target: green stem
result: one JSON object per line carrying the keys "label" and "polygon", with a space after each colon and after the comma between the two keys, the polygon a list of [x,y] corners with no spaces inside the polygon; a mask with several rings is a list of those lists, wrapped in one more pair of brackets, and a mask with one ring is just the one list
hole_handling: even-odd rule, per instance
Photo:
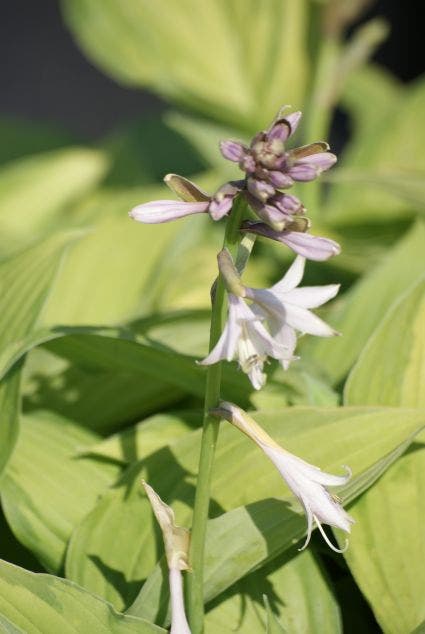
{"label": "green stem", "polygon": [[[192,571],[188,576],[188,613],[192,634],[201,634],[203,630],[204,613],[203,584],[204,550],[209,508],[211,478],[215,451],[219,429],[219,421],[209,415],[209,410],[218,405],[220,397],[221,373],[221,362],[208,367],[206,385],[203,430],[193,516],[190,556],[190,560]],[[217,281],[212,306],[209,348],[210,352],[216,344],[222,332],[226,313],[225,289],[223,281],[219,275]],[[224,243],[235,260],[241,237],[239,231],[246,202],[238,198],[227,221]]]}

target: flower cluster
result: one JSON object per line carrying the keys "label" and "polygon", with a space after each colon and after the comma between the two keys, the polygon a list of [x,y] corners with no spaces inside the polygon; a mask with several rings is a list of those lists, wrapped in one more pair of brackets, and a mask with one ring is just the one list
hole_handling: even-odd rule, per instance
{"label": "flower cluster", "polygon": [[[254,388],[258,390],[263,387],[266,377],[263,371],[264,364],[269,356],[279,360],[286,371],[294,358],[294,353],[297,341],[297,333],[327,337],[338,335],[336,331],[309,310],[320,306],[335,296],[340,288],[335,284],[324,286],[298,288],[304,272],[305,258],[298,256],[280,281],[269,289],[257,289],[243,286],[228,252],[224,249],[218,256],[219,268],[228,288],[228,319],[220,339],[210,353],[200,364],[207,365],[223,360],[230,361],[237,358],[240,367],[249,377]],[[246,304],[246,299],[250,300],[250,305]]]}
{"label": "flower cluster", "polygon": [[329,152],[328,143],[320,142],[288,150],[285,144],[295,131],[301,118],[301,112],[295,112],[284,117],[279,114],[268,130],[257,133],[248,146],[233,140],[223,141],[220,145],[221,152],[226,159],[237,163],[245,173],[245,179],[225,183],[212,195],[207,194],[190,181],[178,175],[170,174],[165,177],[165,182],[181,201],[161,200],[138,205],[130,213],[131,218],[144,223],[164,223],[197,213],[208,213],[215,222],[230,213],[236,196],[243,195],[256,217],[257,221],[247,220],[241,230],[263,236],[284,243],[296,253],[312,260],[325,260],[340,252],[339,245],[332,240],[306,233],[310,226],[305,207],[297,197],[282,191],[288,189],[297,181],[304,182],[313,180],[322,172],[330,168],[336,161],[335,155]]}
{"label": "flower cluster", "polygon": [[[305,208],[298,198],[286,192],[296,181],[311,181],[334,164],[337,158],[328,151],[328,145],[322,142],[287,150],[286,143],[298,126],[302,113],[296,112],[283,117],[280,113],[267,130],[256,134],[249,146],[233,140],[222,141],[220,148],[224,158],[237,163],[245,175],[244,179],[225,183],[211,197],[186,178],[173,174],[167,175],[164,180],[180,201],[162,200],[139,205],[129,213],[132,218],[145,223],[163,223],[197,213],[208,213],[214,221],[233,213],[235,197],[243,197],[256,219],[246,218],[241,225],[240,215],[232,216],[241,231],[259,235],[284,243],[296,253],[295,259],[280,281],[269,288],[262,289],[245,286],[228,250],[224,248],[218,255],[220,280],[227,292],[228,318],[220,337],[200,365],[237,360],[242,371],[247,374],[254,388],[260,390],[265,383],[264,365],[269,357],[277,359],[286,371],[294,358],[298,335],[305,334],[328,337],[339,334],[311,311],[336,296],[340,285],[300,286],[307,259],[321,261],[339,253],[339,245],[332,240],[308,234],[310,225]],[[325,523],[348,532],[353,521],[343,508],[338,498],[331,495],[327,487],[345,485],[352,474],[337,476],[324,472],[280,447],[253,419],[232,403],[222,402],[208,414],[227,420],[253,440],[277,468],[292,492],[303,506],[307,519],[307,537],[303,549],[308,545],[315,524],[328,544],[336,552],[343,552],[332,544],[321,526]],[[181,571],[189,568],[188,553],[189,537],[186,530],[175,526],[173,512],[148,485],[143,484],[163,533],[169,571],[172,609],[172,632],[190,634],[184,610]],[[215,310],[222,311],[222,299],[214,302]]]}

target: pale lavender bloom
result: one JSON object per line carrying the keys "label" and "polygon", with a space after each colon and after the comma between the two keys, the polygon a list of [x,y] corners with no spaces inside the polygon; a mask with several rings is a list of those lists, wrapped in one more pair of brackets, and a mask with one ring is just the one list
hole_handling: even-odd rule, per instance
{"label": "pale lavender bloom", "polygon": [[346,466],[347,476],[337,476],[324,472],[319,468],[306,462],[282,448],[249,416],[237,406],[228,402],[221,402],[219,408],[211,411],[212,414],[227,420],[237,427],[259,446],[276,467],[292,492],[302,504],[307,518],[307,535],[305,543],[300,550],[305,549],[309,543],[314,525],[316,524],[329,547],[336,552],[344,552],[348,546],[348,539],[343,549],[339,549],[332,544],[321,526],[322,522],[340,529],[348,533],[354,521],[343,508],[338,499],[330,494],[326,487],[346,485],[351,476],[350,470]]}
{"label": "pale lavender bloom", "polygon": [[242,298],[229,293],[228,296],[229,306],[228,319],[219,341],[206,358],[199,364],[210,365],[223,360],[231,361],[237,359],[243,372],[247,374],[254,388],[258,390],[262,388],[266,379],[263,368],[268,356],[280,360],[290,360],[290,355],[286,347],[276,342],[261,323],[262,319],[252,311]]}
{"label": "pale lavender bloom", "polygon": [[170,634],[191,634],[185,612],[182,578],[181,570],[188,570],[189,566],[188,562],[190,535],[188,530],[182,527],[176,526],[174,512],[168,505],[164,503],[154,489],[144,481],[142,481],[145,490],[152,507],[153,511],[162,531],[164,541],[166,558],[169,570],[169,580],[171,603],[171,625]]}
{"label": "pale lavender bloom", "polygon": [[229,182],[220,187],[214,195],[210,196],[198,188],[195,184],[181,176],[170,174],[164,178],[166,183],[182,200],[178,201],[172,200],[162,200],[145,203],[137,206],[129,212],[130,217],[142,223],[151,224],[165,223],[198,213],[209,213],[213,220],[219,220],[230,211],[235,197],[242,190],[243,182],[239,181]]}
{"label": "pale lavender bloom", "polygon": [[241,230],[247,232],[252,233],[278,241],[286,245],[296,253],[310,260],[321,261],[327,260],[331,257],[339,254],[341,250],[338,243],[330,239],[313,235],[299,231],[292,230],[290,227],[281,231],[276,230],[264,223],[245,221]]}
{"label": "pale lavender bloom", "polygon": [[164,223],[179,219],[189,215],[200,213],[207,213],[210,202],[187,202],[168,200],[158,200],[139,205],[132,209],[129,213],[130,217],[140,222],[147,224],[153,224]]}
{"label": "pale lavender bloom", "polygon": [[297,256],[293,263],[281,280],[269,289],[257,289],[246,287],[245,296],[254,302],[252,309],[255,313],[266,320],[271,334],[276,342],[288,350],[289,358],[280,360],[284,368],[288,370],[297,342],[296,332],[325,337],[336,336],[337,332],[308,309],[317,308],[337,295],[339,288],[339,284],[297,288],[304,274],[305,258]]}

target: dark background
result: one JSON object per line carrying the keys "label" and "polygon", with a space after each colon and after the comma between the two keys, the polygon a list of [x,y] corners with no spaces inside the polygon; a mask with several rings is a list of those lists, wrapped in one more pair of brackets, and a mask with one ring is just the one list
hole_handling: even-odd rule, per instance
{"label": "dark background", "polygon": [[[163,107],[160,100],[146,91],[130,90],[119,86],[91,65],[75,45],[70,34],[63,24],[57,0],[3,0],[0,25],[0,116],[6,115],[44,122],[53,122],[63,126],[81,138],[95,138],[113,128],[116,122],[136,117],[142,113],[157,111]],[[420,29],[412,27],[419,18],[413,2],[397,0],[383,0],[375,3],[361,21],[377,15],[385,16],[391,25],[391,34],[374,59],[388,68],[404,81],[411,80],[423,71],[422,59],[411,52],[420,50]]]}

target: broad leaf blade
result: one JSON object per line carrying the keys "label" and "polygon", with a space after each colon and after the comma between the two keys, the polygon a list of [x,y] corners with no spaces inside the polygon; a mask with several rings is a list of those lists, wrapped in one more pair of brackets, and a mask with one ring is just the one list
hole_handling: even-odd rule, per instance
{"label": "broad leaf blade", "polygon": [[[425,440],[422,434],[407,453],[368,491],[356,503],[350,511],[358,523],[346,559],[358,584],[370,603],[384,632],[391,634],[410,633],[425,617],[422,589],[425,583],[425,575],[419,554],[425,550],[423,527],[425,520],[422,501],[425,495]],[[425,343],[423,329],[425,313],[425,282],[422,281],[405,293],[393,307],[369,341],[349,378],[344,397],[349,404],[362,403],[424,407],[423,377],[425,372]]]}
{"label": "broad leaf blade", "polygon": [[[18,360],[22,353],[15,356],[17,350],[21,350],[22,341],[31,332],[43,306],[51,286],[65,247],[80,234],[75,232],[60,233],[12,258],[0,263],[0,288],[1,292],[0,309],[0,366],[4,364],[10,369],[10,359]],[[7,379],[0,385],[0,398],[3,402],[1,427],[0,428],[0,472],[2,471],[12,452],[18,433],[18,401],[19,379],[16,371],[14,376]]]}
{"label": "broad leaf blade", "polygon": [[127,616],[117,613],[112,606],[67,580],[44,574],[35,574],[0,560],[0,623],[6,632],[32,634],[56,634],[61,631],[65,634],[75,634],[75,632],[89,632],[95,634],[145,634],[166,633],[163,629],[141,619]]}
{"label": "broad leaf blade", "polygon": [[[158,542],[152,529],[155,525],[149,505],[141,490],[140,479],[145,478],[175,510],[179,525],[186,525],[190,519],[196,478],[200,433],[192,432],[176,443],[160,450],[129,469],[121,483],[105,496],[74,532],[68,553],[66,568],[68,576],[121,607],[135,598],[135,588],[153,569],[157,559]],[[254,445],[229,425],[223,424],[216,456],[215,473],[212,488],[212,513],[216,516],[239,505],[252,503],[250,509],[240,508],[212,521],[209,547],[206,598],[211,599],[268,558],[272,558],[301,538],[306,528],[303,515],[287,509],[290,497],[279,475]],[[291,408],[254,414],[260,423],[284,446],[295,453],[329,471],[340,471],[342,462],[348,463],[353,470],[354,478],[347,495],[352,499],[381,473],[377,463],[387,466],[385,457],[410,440],[410,436],[419,429],[425,420],[422,415],[409,410]],[[116,548],[115,536],[125,528],[128,538]],[[120,571],[115,588],[107,571]],[[264,498],[276,495],[287,502],[265,502]],[[155,611],[155,601],[142,602]],[[137,554],[134,549],[136,540],[138,545]]]}
{"label": "broad leaf blade", "polygon": [[113,482],[119,474],[117,466],[75,456],[81,448],[98,441],[98,436],[67,420],[44,411],[22,420],[21,432],[16,449],[3,478],[0,490],[2,503],[6,518],[12,530],[21,543],[34,553],[48,571],[57,572],[61,569],[67,543],[73,529],[95,505],[99,497]]}

